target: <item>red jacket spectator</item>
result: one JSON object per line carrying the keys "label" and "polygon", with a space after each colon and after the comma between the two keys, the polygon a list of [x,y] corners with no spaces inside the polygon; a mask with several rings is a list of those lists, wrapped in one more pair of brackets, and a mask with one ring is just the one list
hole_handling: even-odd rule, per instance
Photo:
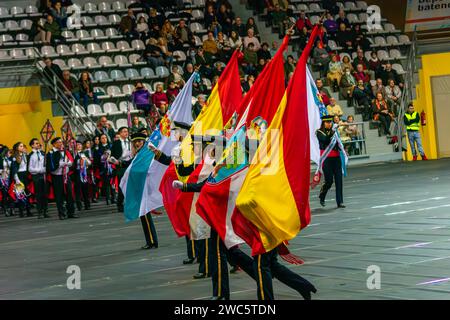
{"label": "red jacket spectator", "polygon": [[159,108],[164,102],[167,106],[168,102],[168,99],[166,93],[162,92],[155,92],[152,96],[152,103],[157,107]]}
{"label": "red jacket spectator", "polygon": [[305,26],[308,30],[311,30],[313,26],[309,19],[306,17],[303,19],[299,18],[296,23],[296,26],[299,31],[302,31]]}
{"label": "red jacket spectator", "polygon": [[355,72],[354,75],[355,80],[357,81],[361,80],[366,84],[370,82],[370,77],[368,73],[364,72]]}

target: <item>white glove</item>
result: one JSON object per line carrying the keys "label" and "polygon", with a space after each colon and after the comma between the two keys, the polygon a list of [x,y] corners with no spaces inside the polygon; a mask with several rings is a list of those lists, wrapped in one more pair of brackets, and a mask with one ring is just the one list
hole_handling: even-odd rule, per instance
{"label": "white glove", "polygon": [[338,124],[334,123],[333,126],[333,130],[338,130],[336,129],[340,126]]}
{"label": "white glove", "polygon": [[72,162],[68,161],[69,162],[65,162],[65,164],[67,167],[71,167],[72,166]]}
{"label": "white glove", "polygon": [[176,181],[173,181],[172,186],[175,189],[182,189],[183,185],[184,184],[180,181],[178,180],[174,180]]}
{"label": "white glove", "polygon": [[155,145],[151,142],[149,140],[148,144],[148,148],[152,151],[155,152],[157,149]]}

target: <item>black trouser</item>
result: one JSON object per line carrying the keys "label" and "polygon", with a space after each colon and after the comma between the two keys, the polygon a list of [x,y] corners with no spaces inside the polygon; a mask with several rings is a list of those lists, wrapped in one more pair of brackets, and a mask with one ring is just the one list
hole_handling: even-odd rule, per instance
{"label": "black trouser", "polygon": [[101,193],[104,193],[106,198],[106,202],[109,204],[111,198],[114,202],[115,198],[115,193],[114,188],[111,188],[111,177],[107,174],[103,174],[101,175],[102,183]]}
{"label": "black trouser", "polygon": [[158,245],[158,242],[156,230],[153,221],[152,217],[150,212],[145,215],[140,217],[147,245]]}
{"label": "black trouser", "polygon": [[[117,202],[117,206],[119,210],[123,210],[124,202],[124,195],[120,187],[118,188]],[[123,176],[128,166],[128,164],[123,164],[116,172],[118,180],[118,185],[120,186],[120,183]]]}
{"label": "black trouser", "polygon": [[64,201],[66,201],[66,205],[67,215],[72,216],[75,211],[73,197],[72,188],[72,184],[70,176],[67,177],[67,183],[65,186],[63,175],[52,175],[52,180],[55,198],[59,216],[65,216]]}
{"label": "black trouser", "polygon": [[190,240],[188,236],[185,236],[186,243],[187,247],[187,253],[188,259],[194,260],[197,256],[197,254],[195,246],[195,242],[192,240]]}
{"label": "black trouser", "polygon": [[74,188],[75,186],[75,199],[78,210],[80,211],[82,207],[82,199],[84,203],[84,208],[87,209],[90,207],[89,192],[89,184],[86,182],[82,182],[81,179],[79,172],[76,172],[75,175]]}
{"label": "black trouser", "polygon": [[213,296],[219,297],[223,297],[228,300],[230,296],[229,281],[228,269],[227,260],[227,255],[226,253],[227,249],[215,230],[211,228],[211,242],[210,255],[211,271],[213,290]]}
{"label": "black trouser", "polygon": [[8,189],[1,188],[2,197],[2,201],[1,205],[5,212],[5,214],[8,209],[13,209],[14,207],[13,199],[10,196],[8,192]]}
{"label": "black trouser", "polygon": [[246,254],[236,246],[229,249],[228,248],[227,254],[228,262],[233,266],[238,266],[251,277],[255,280],[257,280],[254,268],[253,267],[253,258],[252,258]]}
{"label": "black trouser", "polygon": [[384,134],[390,134],[390,130],[391,116],[388,114],[383,113],[379,113],[379,121],[380,121],[382,126],[384,130]]}
{"label": "black trouser", "polygon": [[310,290],[314,287],[310,282],[278,262],[277,257],[277,249],[273,250],[268,252],[254,257],[254,268],[257,279],[258,297],[259,300],[274,300],[273,288],[272,283],[272,278],[276,278],[282,283],[299,292]]}
{"label": "black trouser", "polygon": [[340,157],[328,157],[324,162],[323,166],[323,170],[325,181],[320,191],[320,200],[324,201],[326,197],[328,191],[332,185],[334,179],[336,191],[336,199],[337,205],[343,204],[343,189],[342,170],[342,166]]}
{"label": "black trouser", "polygon": [[[21,172],[17,172],[17,175],[19,179],[24,185],[24,190],[27,195],[28,193],[28,173],[25,171]],[[28,215],[31,215],[30,210],[29,197],[27,197],[25,202],[20,201],[19,204],[19,209],[21,213],[22,215],[23,213],[23,209],[26,209]]]}
{"label": "black trouser", "polygon": [[35,193],[36,205],[39,216],[40,215],[45,212],[47,212],[48,203],[47,196],[46,179],[44,174],[36,174],[31,176],[34,184]]}
{"label": "black trouser", "polygon": [[201,240],[195,240],[195,244],[197,249],[197,257],[199,264],[199,268],[198,272],[200,273],[204,273],[208,275],[210,274],[210,269],[209,252],[211,243],[211,239],[205,239]]}

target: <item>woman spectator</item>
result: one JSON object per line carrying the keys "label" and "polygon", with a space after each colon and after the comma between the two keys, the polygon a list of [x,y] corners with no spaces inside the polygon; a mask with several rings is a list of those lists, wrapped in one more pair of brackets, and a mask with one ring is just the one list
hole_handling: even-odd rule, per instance
{"label": "woman spectator", "polygon": [[328,67],[329,71],[327,75],[328,81],[329,81],[329,85],[333,87],[333,91],[336,92],[338,91],[340,81],[343,73],[341,63],[338,57],[335,53],[331,56],[331,60]]}
{"label": "woman spectator", "polygon": [[258,62],[257,58],[257,54],[253,43],[250,43],[247,48],[244,49],[244,60],[242,63],[242,65],[246,74],[252,74],[255,72],[257,63]]}
{"label": "woman spectator", "polygon": [[164,93],[162,84],[158,84],[156,87],[156,91],[155,92],[152,96],[152,103],[157,107],[161,114],[165,114],[167,110],[168,106],[168,99],[166,93]]}
{"label": "woman spectator", "polygon": [[54,5],[50,10],[51,15],[53,16],[56,22],[57,22],[61,29],[63,29],[67,28],[67,13],[65,8],[61,6],[61,1],[57,1]]}
{"label": "woman spectator", "polygon": [[366,51],[370,50],[370,43],[367,39],[363,33],[361,29],[361,25],[359,24],[355,24],[352,30],[352,34],[353,42],[355,49],[358,49]]}
{"label": "woman spectator", "polygon": [[170,68],[173,62],[173,53],[169,50],[168,46],[167,39],[163,37],[159,37],[161,38],[158,38],[157,47],[159,47],[162,54],[162,56],[165,61],[165,65]]}
{"label": "woman spectator", "polygon": [[130,100],[136,107],[139,111],[140,110],[144,111],[144,115],[147,117],[151,108],[150,104],[151,98],[151,94],[145,87],[141,81],[137,81],[135,85],[135,89],[133,91],[131,95]]}
{"label": "woman spectator", "polygon": [[180,89],[179,88],[174,81],[170,81],[169,84],[167,91],[166,89],[166,93],[168,100],[168,104],[171,105],[179,93]]}
{"label": "woman spectator", "polygon": [[166,19],[164,22],[160,32],[160,37],[166,38],[168,42],[171,42],[173,39],[173,35],[175,31],[175,29],[173,25],[171,24],[170,20]]}
{"label": "woman spectator", "polygon": [[208,5],[205,12],[204,17],[204,24],[206,29],[209,29],[213,23],[213,22],[217,20],[213,5]]}
{"label": "woman spectator", "polygon": [[96,94],[93,90],[93,84],[88,72],[85,71],[81,73],[79,81],[80,93],[80,98],[82,99],[83,105],[86,111],[87,111],[87,107],[89,100],[91,98],[94,104],[99,104],[99,101]]}
{"label": "woman spectator", "polygon": [[52,43],[53,45],[55,44],[55,40],[61,40],[61,29],[58,23],[56,22],[51,14],[50,14],[48,15],[47,16],[47,20],[44,25],[42,30],[41,31],[41,41],[45,43],[43,44],[48,44]]}
{"label": "woman spectator", "polygon": [[225,39],[223,32],[219,32],[216,41],[216,43],[220,60],[225,62],[229,60],[232,54],[231,46],[230,45],[229,41]]}
{"label": "woman spectator", "polygon": [[212,60],[210,59],[215,59],[216,56],[218,52],[218,49],[217,44],[214,38],[214,33],[211,31],[210,30],[207,34],[207,38],[203,43],[203,47],[205,54],[206,58]]}
{"label": "woman spectator", "polygon": [[238,33],[235,31],[231,31],[231,36],[230,34],[229,41],[230,47],[234,50],[240,48],[242,45],[242,40]]}
{"label": "woman spectator", "polygon": [[250,17],[249,17],[247,21],[246,28],[248,32],[249,29],[253,29],[253,34],[255,37],[259,37],[259,31],[255,22],[254,18]]}
{"label": "woman spectator", "polygon": [[165,62],[162,51],[158,45],[157,39],[151,38],[147,41],[147,45],[144,51],[143,56],[150,66],[150,67],[154,69],[159,66],[163,66]]}
{"label": "woman spectator", "polygon": [[149,32],[149,27],[146,20],[144,16],[141,16],[138,20],[136,27],[136,31],[139,33],[140,37],[144,42],[147,40]]}
{"label": "woman spectator", "polygon": [[226,6],[222,3],[219,8],[219,10],[217,14],[217,21],[220,25],[223,33],[227,34],[225,35],[230,35],[230,34],[232,27],[232,22],[234,18],[232,12],[228,12]]}
{"label": "woman spectator", "polygon": [[338,25],[331,13],[327,13],[326,18],[326,19],[323,23],[324,26],[329,34],[333,37],[335,36],[337,31],[338,31]]}
{"label": "woman spectator", "polygon": [[392,79],[391,78],[388,82],[388,86],[385,87],[385,92],[387,99],[391,106],[393,110],[394,115],[398,115],[398,109],[400,106],[400,101],[402,93],[401,89],[396,85],[394,80]]}
{"label": "woman spectator", "polygon": [[386,135],[390,135],[391,113],[388,103],[383,97],[382,93],[378,93],[375,100],[373,101],[372,108],[373,116],[373,120],[378,121],[380,121],[382,130],[384,130],[384,134]]}
{"label": "woman spectator", "polygon": [[325,76],[328,70],[328,66],[330,61],[330,58],[326,49],[325,49],[321,40],[316,40],[316,45],[313,50],[313,54],[314,64],[318,66],[320,69],[320,76],[323,77]]}
{"label": "woman spectator", "polygon": [[352,41],[353,41],[351,32],[350,32],[346,29],[346,25],[342,22],[339,27],[339,30],[336,35],[336,40],[339,46],[343,47],[346,52],[349,52],[353,45]]}
{"label": "woman spectator", "polygon": [[378,59],[377,52],[372,50],[370,59],[368,60],[368,64],[369,70],[373,71],[374,74],[376,79],[379,78],[380,73],[382,66],[382,65],[381,61]]}
{"label": "woman spectator", "polygon": [[[354,141],[360,139],[358,138],[359,136],[358,127],[354,122],[354,116],[350,114],[347,118],[347,124],[345,128],[345,133],[347,137],[349,137],[350,141]],[[348,154],[353,154],[357,155],[360,154],[361,144],[360,142],[353,142],[349,144],[348,145],[348,149],[346,146],[346,150]]]}
{"label": "woman spectator", "polygon": [[300,31],[299,38],[298,43],[299,41],[299,45],[300,51],[303,51],[309,39],[310,34],[309,33],[307,28],[305,27],[303,27]]}
{"label": "woman spectator", "polygon": [[363,108],[356,108],[358,109],[362,109],[362,112],[363,120],[366,121],[370,119],[370,107],[371,91],[365,83],[361,79],[357,81],[358,84],[353,91],[353,96],[357,102],[357,106]]}
{"label": "woman spectator", "polygon": [[348,55],[344,55],[342,59],[342,68],[344,71],[347,67],[351,73],[355,70],[354,69],[350,59]]}
{"label": "woman spectator", "polygon": [[133,134],[139,132],[143,129],[145,129],[145,125],[141,122],[137,116],[134,116],[132,120],[132,123],[130,129],[129,127],[130,134]]}
{"label": "woman spectator", "polygon": [[255,77],[251,74],[247,76],[247,80],[242,83],[242,88],[245,93],[246,93],[250,90],[253,85],[255,81]]}
{"label": "woman spectator", "polygon": [[337,124],[338,126],[338,132],[341,139],[341,140],[344,144],[350,140],[350,139],[346,134],[345,130],[347,123],[340,118],[342,117],[338,115],[334,115],[333,120],[334,124]]}
{"label": "woman spectator", "polygon": [[183,87],[185,83],[182,75],[181,75],[179,71],[179,67],[177,65],[173,65],[175,66],[172,66],[172,71],[167,80],[167,84],[171,83],[169,82],[174,82],[178,88],[182,88]]}
{"label": "woman spectator", "polygon": [[349,100],[349,106],[351,106],[353,91],[356,86],[356,81],[354,77],[353,77],[349,68],[345,66],[344,70],[344,73],[341,79],[340,85],[341,91],[342,96],[347,99]]}
{"label": "woman spectator", "polygon": [[197,100],[192,109],[192,116],[194,120],[198,117],[202,110],[206,105],[205,95],[198,95],[197,98]]}

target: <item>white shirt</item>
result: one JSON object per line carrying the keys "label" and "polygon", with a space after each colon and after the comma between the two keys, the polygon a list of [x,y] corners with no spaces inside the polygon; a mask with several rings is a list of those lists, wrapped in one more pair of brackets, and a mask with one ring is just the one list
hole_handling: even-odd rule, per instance
{"label": "white shirt", "polygon": [[30,174],[34,175],[39,174],[44,174],[46,171],[44,163],[45,157],[43,153],[39,150],[33,150],[33,151],[30,157],[29,164],[29,170]]}
{"label": "white shirt", "polygon": [[67,166],[71,166],[71,162],[67,159],[64,151],[61,151],[55,148],[53,148],[53,153],[57,153],[58,151],[61,155],[61,158],[59,162],[59,168],[51,172],[51,174],[56,175],[63,175],[63,170],[66,170],[67,172],[66,168]]}
{"label": "white shirt", "polygon": [[22,160],[19,166],[18,172],[26,172],[27,170],[27,156],[26,154],[22,154],[21,157]]}
{"label": "white shirt", "polygon": [[129,140],[128,139],[124,140],[120,139],[122,148],[122,154],[119,160],[125,161],[129,161],[131,158],[131,144]]}

